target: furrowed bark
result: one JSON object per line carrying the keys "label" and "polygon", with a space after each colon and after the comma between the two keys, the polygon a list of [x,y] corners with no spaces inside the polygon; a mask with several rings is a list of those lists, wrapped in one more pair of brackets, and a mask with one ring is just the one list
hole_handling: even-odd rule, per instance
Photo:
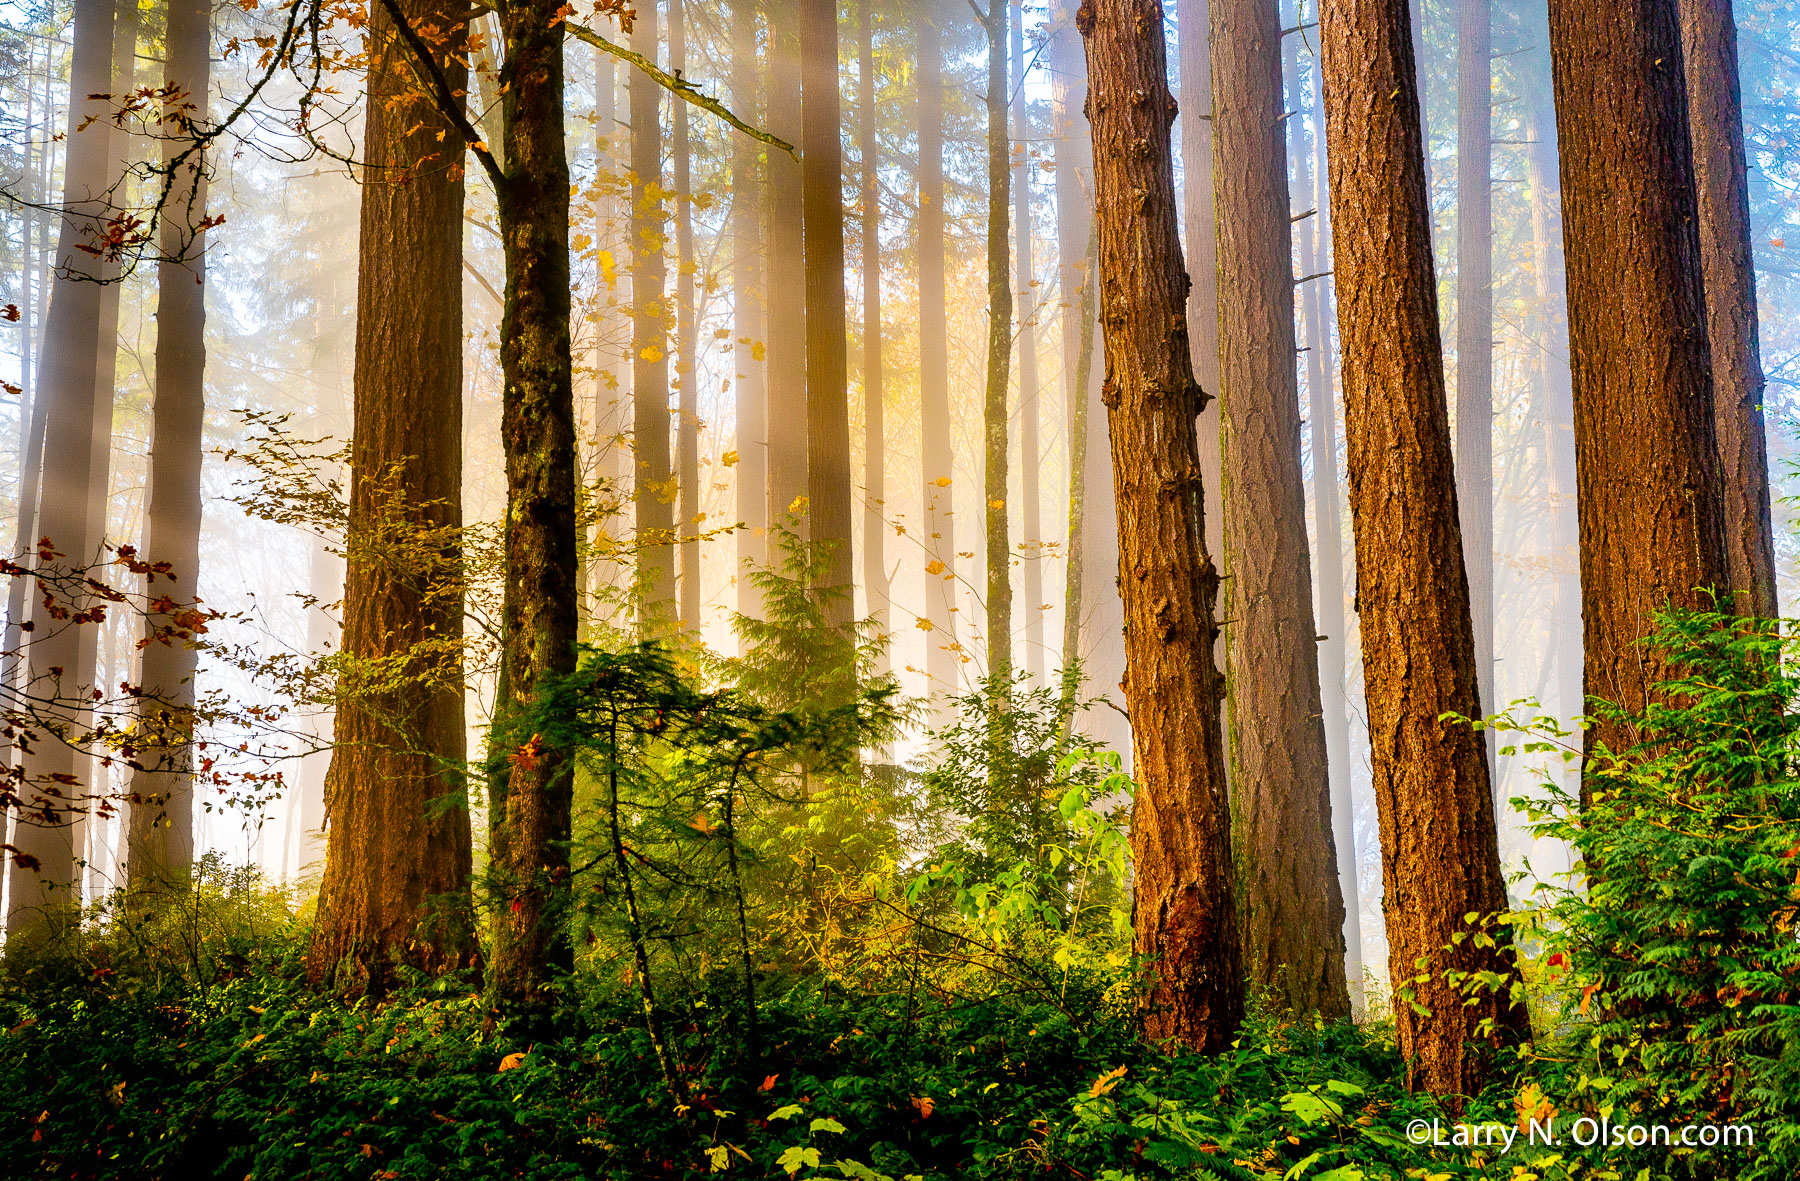
{"label": "furrowed bark", "polygon": [[1161,8],[1154,0],[1084,0],[1076,19],[1084,40],[1090,84],[1087,111],[1093,131],[1102,321],[1107,373],[1102,396],[1107,407],[1116,495],[1127,661],[1125,682],[1139,789],[1132,820],[1135,951],[1156,960],[1144,1014],[1147,1035],[1214,1052],[1228,1046],[1243,1015],[1243,983],[1232,874],[1229,820],[1219,714],[1223,688],[1213,653],[1218,579],[1205,544],[1202,488],[1193,421],[1206,396],[1194,379],[1185,310],[1188,282],[1182,268],[1169,137],[1177,107],[1168,90]]}

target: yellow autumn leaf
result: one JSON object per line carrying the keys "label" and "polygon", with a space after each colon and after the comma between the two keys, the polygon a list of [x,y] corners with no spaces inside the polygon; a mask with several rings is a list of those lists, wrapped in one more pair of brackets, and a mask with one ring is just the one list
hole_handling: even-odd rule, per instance
{"label": "yellow autumn leaf", "polygon": [[926,571],[928,575],[939,575],[945,570],[945,566],[942,561],[934,559],[927,564]]}
{"label": "yellow autumn leaf", "polygon": [[951,478],[947,476],[940,476],[934,482],[935,486],[940,487],[947,487],[951,486],[952,482]]}
{"label": "yellow autumn leaf", "polygon": [[738,452],[735,450],[728,450],[721,455],[720,463],[726,467],[731,467],[736,465],[738,461]]}
{"label": "yellow autumn leaf", "polygon": [[763,342],[758,341],[752,343],[751,348],[752,359],[759,362],[764,360],[766,355],[766,350]]}
{"label": "yellow autumn leaf", "polygon": [[662,359],[665,355],[661,349],[654,345],[650,345],[643,349],[640,354],[643,359],[653,363]]}
{"label": "yellow autumn leaf", "polygon": [[988,502],[988,507],[996,511],[1005,509],[1005,503],[1004,499],[995,499]]}

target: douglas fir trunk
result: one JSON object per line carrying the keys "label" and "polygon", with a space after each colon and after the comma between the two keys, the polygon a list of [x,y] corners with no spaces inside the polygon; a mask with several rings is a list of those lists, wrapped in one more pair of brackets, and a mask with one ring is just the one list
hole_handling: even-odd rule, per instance
{"label": "douglas fir trunk", "polygon": [[1161,7],[1155,0],[1084,0],[1076,19],[1084,39],[1090,84],[1087,111],[1093,131],[1101,308],[1107,374],[1102,393],[1109,421],[1119,534],[1120,578],[1126,623],[1126,702],[1131,715],[1136,778],[1141,785],[1132,816],[1135,950],[1156,960],[1145,1020],[1147,1034],[1213,1052],[1227,1048],[1243,1015],[1243,981],[1233,887],[1229,821],[1219,714],[1223,687],[1213,652],[1218,579],[1204,542],[1203,497],[1193,422],[1206,397],[1194,379],[1184,309],[1188,283],[1182,268],[1170,141],[1177,105],[1168,90]]}
{"label": "douglas fir trunk", "polygon": [[1506,909],[1484,741],[1469,725],[1439,720],[1447,711],[1472,716],[1477,704],[1474,647],[1454,486],[1415,71],[1406,0],[1337,0],[1324,11],[1321,34],[1350,485],[1374,788],[1380,819],[1391,978],[1407,995],[1394,1006],[1401,1051],[1408,1061],[1408,1084],[1444,1096],[1477,1094],[1488,1073],[1488,1054],[1471,1053],[1481,1022],[1492,1022],[1492,1041],[1527,1031],[1526,1016],[1504,993],[1480,992],[1472,1005],[1445,977],[1447,971],[1513,973],[1509,946],[1468,937],[1446,953],[1472,913],[1487,916]]}

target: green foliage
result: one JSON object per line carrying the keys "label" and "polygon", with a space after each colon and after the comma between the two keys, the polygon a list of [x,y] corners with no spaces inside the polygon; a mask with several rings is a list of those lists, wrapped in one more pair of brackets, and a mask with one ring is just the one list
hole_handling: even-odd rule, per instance
{"label": "green foliage", "polygon": [[1566,1108],[1636,1124],[1741,1123],[1755,1128],[1757,1150],[1626,1148],[1613,1160],[1679,1176],[1789,1177],[1800,1168],[1800,944],[1794,925],[1800,906],[1800,670],[1791,626],[1697,612],[1666,618],[1653,642],[1668,653],[1678,674],[1641,713],[1602,705],[1604,715],[1630,726],[1638,741],[1630,750],[1590,752],[1587,807],[1551,785],[1546,803],[1527,803],[1537,834],[1566,841],[1579,852],[1581,881],[1544,888],[1523,919],[1543,943],[1537,970],[1562,1026],[1540,1057],[1542,1087]]}

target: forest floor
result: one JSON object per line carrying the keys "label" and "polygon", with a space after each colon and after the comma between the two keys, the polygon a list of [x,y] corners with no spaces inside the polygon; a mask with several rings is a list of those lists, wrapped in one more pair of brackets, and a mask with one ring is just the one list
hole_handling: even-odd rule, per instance
{"label": "forest floor", "polygon": [[[1162,1052],[1136,1038],[1124,987],[1075,984],[1063,998],[995,994],[959,998],[923,985],[904,992],[858,993],[818,977],[764,977],[754,1032],[746,1026],[738,978],[720,972],[662,1007],[674,1084],[661,1071],[635,995],[616,975],[578,975],[550,1014],[502,1019],[467,981],[440,979],[379,1003],[344,1004],[311,991],[298,971],[298,943],[221,957],[208,984],[165,984],[89,963],[10,975],[0,995],[0,1150],[6,1176],[80,1178],[355,1179],[787,1177],[860,1179],[1249,1177],[1309,1181],[1386,1178],[1730,1176],[1669,1157],[1587,1158],[1564,1147],[1505,1145],[1503,1134],[1550,1105],[1515,1072],[1455,1118],[1427,1096],[1407,1094],[1390,1026],[1251,1018],[1231,1052],[1216,1056]],[[1426,1127],[1442,1141],[1479,1124],[1488,1144],[1418,1144]]]}

